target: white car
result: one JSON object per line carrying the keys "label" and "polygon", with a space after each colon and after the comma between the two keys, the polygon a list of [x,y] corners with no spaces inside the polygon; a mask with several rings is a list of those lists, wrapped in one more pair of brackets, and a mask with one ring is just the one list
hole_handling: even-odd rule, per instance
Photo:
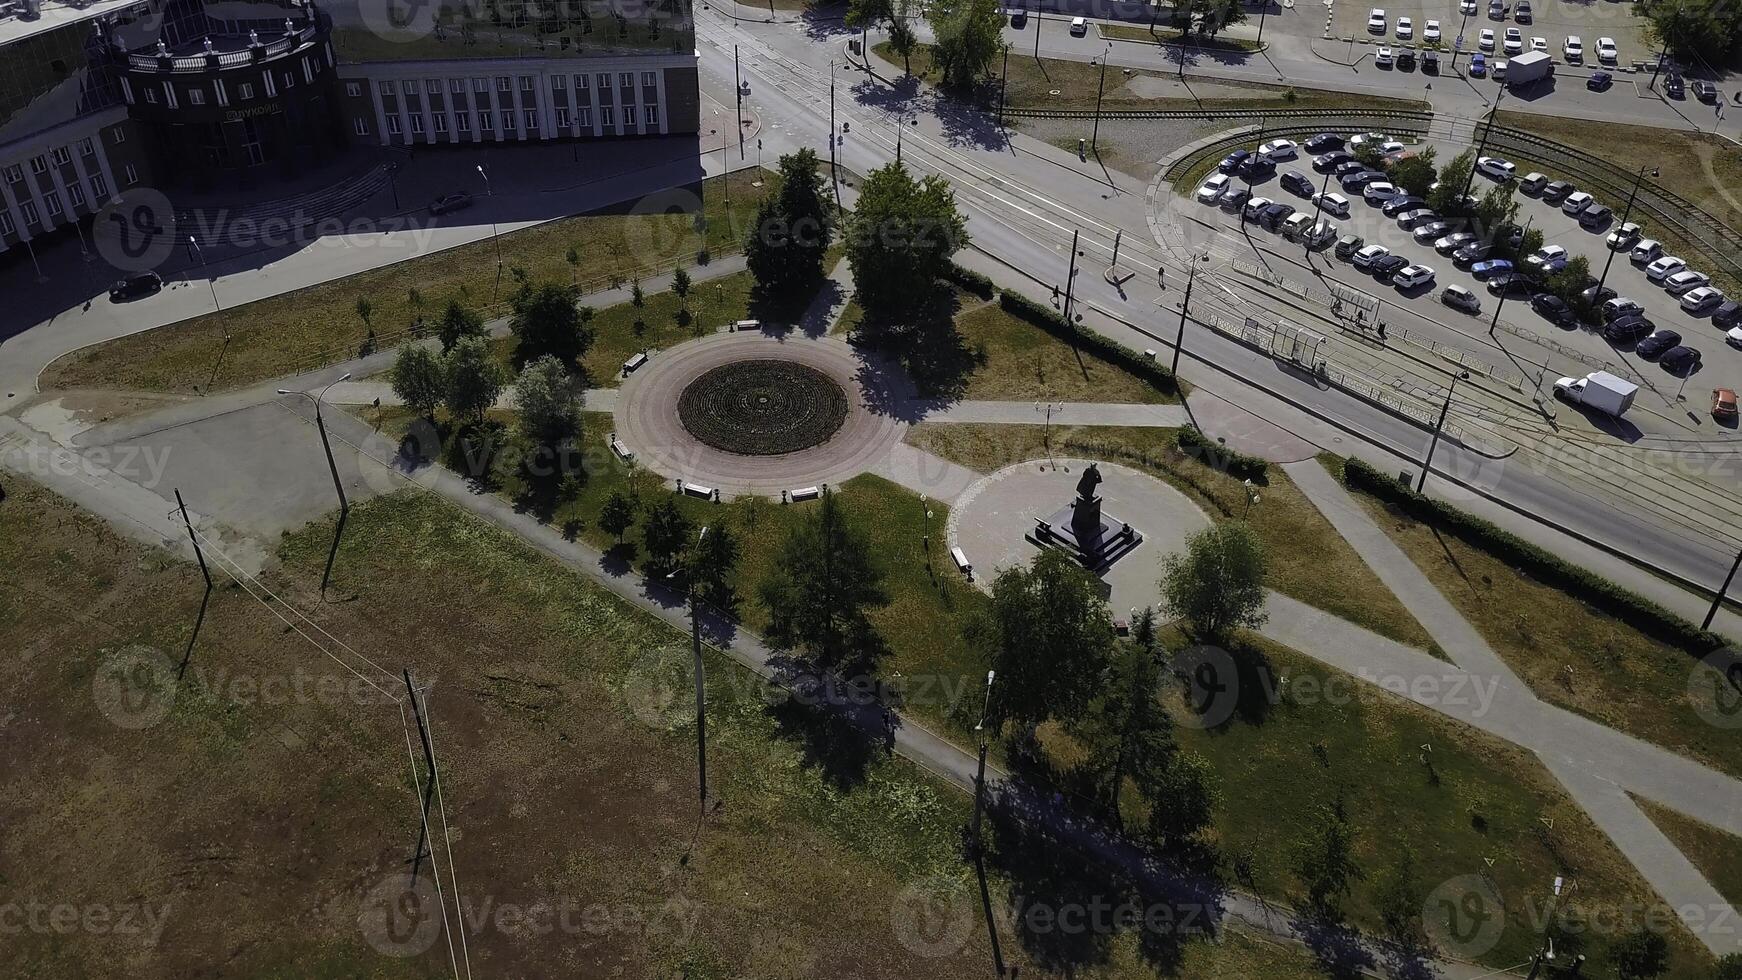
{"label": "white car", "polygon": [[1389,248],[1382,245],[1368,245],[1356,251],[1353,257],[1353,263],[1356,267],[1364,269],[1369,268],[1376,261],[1390,254]]}
{"label": "white car", "polygon": [[1502,182],[1511,180],[1513,175],[1518,172],[1518,167],[1509,162],[1498,157],[1476,157],[1476,169],[1488,176]]}
{"label": "white car", "polygon": [[1233,182],[1228,175],[1219,173],[1210,176],[1200,187],[1196,195],[1197,200],[1201,203],[1210,204],[1216,203]]}
{"label": "white car", "polygon": [[1577,216],[1587,208],[1594,204],[1594,198],[1588,193],[1581,191],[1576,191],[1566,196],[1561,205],[1561,211],[1570,216]]}
{"label": "white car", "polygon": [[1432,44],[1440,42],[1442,37],[1440,22],[1434,19],[1430,19],[1425,22],[1423,34],[1423,41]]}
{"label": "white car", "polygon": [[1643,230],[1639,224],[1632,222],[1626,222],[1606,236],[1606,244],[1612,250],[1618,250],[1629,248],[1641,238]]}
{"label": "white car", "polygon": [[1530,51],[1548,53],[1549,47],[1546,37],[1534,36],[1530,40]]}
{"label": "white car", "polygon": [[1647,263],[1655,260],[1662,256],[1663,252],[1661,243],[1653,239],[1644,239],[1634,244],[1630,254],[1630,260],[1635,263]]}
{"label": "white car", "polygon": [[1509,61],[1505,59],[1498,59],[1492,63],[1490,71],[1490,78],[1497,82],[1505,81],[1509,67]]}
{"label": "white car", "polygon": [[1731,345],[1742,349],[1742,327],[1730,328],[1726,335],[1726,341]]}
{"label": "white car", "polygon": [[1546,273],[1559,271],[1566,266],[1569,260],[1568,252],[1564,247],[1556,245],[1547,245],[1526,257],[1525,264]]}
{"label": "white car", "polygon": [[1523,53],[1524,44],[1521,32],[1515,27],[1510,27],[1505,29],[1503,44],[1503,52],[1510,56]]}
{"label": "white car", "polygon": [[1576,35],[1570,35],[1565,40],[1563,47],[1563,54],[1568,62],[1582,62],[1583,54],[1582,39]]}
{"label": "white car", "polygon": [[1284,160],[1295,159],[1298,154],[1297,143],[1287,139],[1279,139],[1262,144],[1259,148],[1259,154],[1274,160]]}
{"label": "white car", "polygon": [[1479,33],[1479,47],[1481,51],[1491,53],[1495,50],[1495,34],[1493,30],[1488,28],[1482,28]]}
{"label": "white car", "polygon": [[1085,36],[1087,31],[1087,23],[1085,18],[1080,16],[1072,18],[1069,28],[1069,33],[1073,36]]}
{"label": "white car", "polygon": [[1680,304],[1685,311],[1696,314],[1700,313],[1724,301],[1724,294],[1719,290],[1709,286],[1702,286],[1693,289],[1681,297]]}
{"label": "white car", "polygon": [[1600,37],[1597,41],[1596,48],[1599,61],[1604,64],[1613,65],[1618,61],[1618,51],[1615,41],[1608,37]]}
{"label": "white car", "polygon": [[1418,264],[1410,264],[1397,272],[1393,277],[1392,282],[1398,289],[1410,289],[1432,285],[1436,272],[1430,267]]}
{"label": "white car", "polygon": [[1377,205],[1388,201],[1399,193],[1396,187],[1388,182],[1379,181],[1367,184],[1363,190],[1363,197],[1369,204]]}
{"label": "white car", "polygon": [[1341,217],[1348,217],[1351,203],[1347,197],[1335,192],[1322,192],[1314,195],[1311,200],[1314,204],[1325,212]]}
{"label": "white car", "polygon": [[1375,132],[1368,132],[1355,135],[1347,143],[1353,150],[1369,143],[1382,144],[1390,138],[1384,134]]}
{"label": "white car", "polygon": [[1368,19],[1368,29],[1370,33],[1383,35],[1386,31],[1387,23],[1387,18],[1385,10],[1381,8],[1373,8]]}
{"label": "white car", "polygon": [[1393,53],[1390,47],[1382,46],[1377,49],[1375,56],[1375,66],[1383,68],[1390,68],[1393,64]]}
{"label": "white car", "polygon": [[1466,15],[1472,15],[1477,12],[1478,6],[1475,0],[1461,0],[1460,5],[1460,14]]}
{"label": "white car", "polygon": [[1248,221],[1256,220],[1261,212],[1275,202],[1267,197],[1252,197],[1246,203],[1242,212],[1243,220]]}
{"label": "white car", "polygon": [[1681,295],[1693,289],[1710,286],[1710,277],[1701,272],[1684,269],[1669,276],[1663,282],[1664,288],[1672,295]]}
{"label": "white car", "polygon": [[1397,20],[1395,29],[1397,39],[1406,41],[1413,39],[1413,26],[1411,18],[1406,16],[1400,16]]}
{"label": "white car", "polygon": [[1393,140],[1388,140],[1381,143],[1379,147],[1379,151],[1382,156],[1388,157],[1405,152],[1407,147],[1404,143]]}
{"label": "white car", "polygon": [[1686,263],[1682,258],[1671,256],[1662,256],[1651,262],[1646,267],[1646,274],[1649,280],[1656,283],[1662,283],[1669,277],[1686,269]]}

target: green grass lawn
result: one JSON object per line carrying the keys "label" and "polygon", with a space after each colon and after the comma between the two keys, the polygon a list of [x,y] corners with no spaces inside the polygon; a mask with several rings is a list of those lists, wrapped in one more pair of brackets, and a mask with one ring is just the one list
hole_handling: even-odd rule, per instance
{"label": "green grass lawn", "polygon": [[[1052,426],[1053,453],[1106,459],[1138,468],[1174,485],[1215,520],[1246,517],[1266,543],[1271,564],[1271,585],[1279,591],[1406,644],[1431,650],[1430,638],[1394,596],[1277,467],[1271,467],[1267,485],[1260,488],[1260,502],[1248,510],[1242,482],[1180,453],[1174,445],[1174,430],[1083,426]],[[922,423],[909,431],[908,441],[933,453],[984,473],[1016,462],[1048,456],[1045,426]]]}
{"label": "green grass lawn", "polygon": [[1029,401],[1040,400],[1160,404],[1177,401],[1142,380],[1090,354],[1078,352],[1070,344],[1014,316],[993,301],[965,308],[956,318],[957,329],[968,346],[984,353],[984,361],[969,378],[964,397],[970,399]]}
{"label": "green grass lawn", "polygon": [[1591,609],[1561,590],[1534,581],[1489,554],[1391,510],[1367,495],[1355,494],[1375,519],[1539,697],[1738,777],[1742,775],[1742,740],[1705,722],[1694,708],[1688,679],[1697,662],[1687,654],[1647,638],[1620,621]]}
{"label": "green grass lawn", "polygon": [[[208,386],[218,389],[240,386],[356,356],[371,329],[388,343],[400,336],[420,314],[432,327],[451,298],[493,316],[506,315],[505,305],[491,299],[514,288],[506,273],[497,291],[494,243],[484,240],[100,344],[62,357],[44,371],[40,384],[45,389],[94,387],[187,393]],[[500,236],[504,267],[524,269],[533,281],[594,281],[596,287],[653,267],[693,262],[701,250],[716,255],[737,251],[761,195],[775,181],[772,174],[744,171],[704,181],[698,191],[707,228],[697,232],[693,215],[605,213],[563,218]],[[358,298],[366,298],[373,308],[367,326],[356,311]],[[578,266],[566,261],[571,247],[577,252]],[[729,210],[726,203],[726,180],[731,180]],[[750,187],[761,178],[765,188]]]}
{"label": "green grass lawn", "polygon": [[1636,801],[1665,834],[1695,865],[1719,893],[1734,906],[1742,906],[1742,860],[1737,859],[1742,853],[1742,839],[1663,806],[1635,797]]}

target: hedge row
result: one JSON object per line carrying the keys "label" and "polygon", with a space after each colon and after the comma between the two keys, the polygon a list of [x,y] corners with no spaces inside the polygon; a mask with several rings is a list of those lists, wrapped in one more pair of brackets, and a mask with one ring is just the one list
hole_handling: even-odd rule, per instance
{"label": "hedge row", "polygon": [[1078,330],[1050,307],[1009,291],[999,292],[999,304],[1007,312],[1036,326],[1061,339],[1087,351],[1144,380],[1165,394],[1178,394],[1178,387],[1174,374],[1154,360],[1092,331]]}
{"label": "hedge row", "polygon": [[951,262],[945,277],[953,283],[984,300],[991,300],[997,292],[996,286],[990,278]]}
{"label": "hedge row", "polygon": [[1723,636],[1699,628],[1660,605],[1568,561],[1489,522],[1443,502],[1412,491],[1407,484],[1358,459],[1350,458],[1344,464],[1345,485],[1396,505],[1413,518],[1450,533],[1473,546],[1486,551],[1537,580],[1568,593],[1571,597],[1611,616],[1653,638],[1699,657],[1728,644]]}
{"label": "hedge row", "polygon": [[1261,483],[1265,481],[1269,463],[1264,459],[1235,451],[1203,434],[1195,425],[1188,424],[1179,428],[1176,435],[1176,444],[1182,453],[1205,465],[1236,478]]}

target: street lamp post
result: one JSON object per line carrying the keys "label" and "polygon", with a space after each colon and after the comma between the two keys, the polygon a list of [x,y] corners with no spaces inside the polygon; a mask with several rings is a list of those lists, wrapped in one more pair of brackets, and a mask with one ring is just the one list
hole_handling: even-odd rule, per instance
{"label": "street lamp post", "polygon": [[350,378],[352,373],[347,372],[322,390],[319,396],[311,395],[306,391],[276,390],[281,395],[298,395],[310,399],[315,408],[315,419],[335,487],[341,506],[341,511],[323,574],[321,592],[324,599],[338,547],[348,516],[348,501],[337,468],[322,414],[322,401],[333,386]]}
{"label": "street lamp post", "polygon": [[[1503,288],[1499,294],[1495,311],[1488,332],[1491,337],[1494,335],[1500,314],[1507,297],[1511,291],[1509,284],[1507,288]],[[1520,244],[1522,245],[1524,239],[1534,218],[1533,214],[1527,220],[1520,232]]]}
{"label": "street lamp post", "polygon": [[[1636,179],[1626,204],[1621,221],[1622,228],[1626,225],[1636,198],[1637,193],[1644,177],[1646,169],[1643,165],[1636,174]],[[1607,258],[1594,295],[1600,299],[1609,269],[1618,250],[1611,247]],[[1659,173],[1658,168],[1652,167],[1651,174],[1655,179]]]}
{"label": "street lamp post", "polygon": [[1711,606],[1702,623],[1702,630],[1710,629],[1711,625],[1729,590],[1731,584],[1740,568],[1742,570],[1742,550],[1738,554],[1722,585],[1715,595]]}
{"label": "street lamp post", "polygon": [[1096,107],[1091,142],[1091,146],[1098,153],[1098,129],[1101,116],[1101,110],[1104,92],[1105,76],[1108,58],[1111,50],[1111,41],[1107,47],[1100,59],[1100,68]]}
{"label": "street lamp post", "polygon": [[1548,932],[1552,925],[1552,917],[1554,909],[1562,892],[1564,882],[1562,877],[1557,875],[1552,882],[1552,897],[1557,901],[1551,902],[1548,916],[1544,919],[1542,943],[1538,947],[1532,959],[1530,970],[1526,980],[1535,980],[1539,973],[1544,959],[1553,959],[1552,940]]}
{"label": "street lamp post", "polygon": [[1003,56],[1000,83],[1000,91],[996,119],[996,125],[1002,129],[1002,111],[1005,105],[1008,70],[1008,58],[1011,45],[1006,41],[1003,46]]}
{"label": "street lamp post", "polygon": [[1176,387],[1178,368],[1183,347],[1183,335],[1188,315],[1190,298],[1195,281],[1196,270],[1201,259],[1207,261],[1207,254],[1201,256],[1194,253],[1189,256],[1188,287],[1181,304],[1181,311],[1174,352],[1170,370],[1174,376]]}
{"label": "street lamp post", "polygon": [[1488,115],[1487,122],[1483,129],[1483,133],[1476,152],[1476,157],[1472,162],[1470,172],[1458,203],[1461,208],[1464,198],[1469,196],[1478,162],[1484,154],[1486,142],[1490,134],[1499,105],[1507,91],[1503,86],[1498,92]]}
{"label": "street lamp post", "polygon": [[1467,22],[1471,12],[1474,8],[1472,6],[1464,13],[1456,39],[1449,67],[1455,69],[1457,56],[1462,50],[1463,40],[1466,35]]}
{"label": "street lamp post", "polygon": [[[189,235],[188,240],[190,248],[198,258],[198,267],[203,269],[206,263],[203,255],[203,251],[194,235]],[[208,284],[214,303],[215,310],[221,314],[222,308],[215,290],[215,281],[211,276],[207,276]]]}
{"label": "street lamp post", "polygon": [[1434,429],[1430,446],[1416,488],[1417,494],[1421,493],[1446,419],[1457,381],[1470,379],[1469,371],[1462,371],[1453,376],[1447,391],[1446,397]]}
{"label": "street lamp post", "polygon": [[1255,43],[1262,47],[1262,39],[1266,17],[1270,0],[1260,0],[1260,23],[1257,36]]}
{"label": "street lamp post", "polygon": [[[503,268],[503,262],[500,250],[498,225],[493,202],[491,208],[492,239],[496,258],[497,271],[492,296],[492,303],[496,300]],[[483,165],[479,164],[475,167],[485,183],[487,196],[493,200],[493,187],[488,174]]]}

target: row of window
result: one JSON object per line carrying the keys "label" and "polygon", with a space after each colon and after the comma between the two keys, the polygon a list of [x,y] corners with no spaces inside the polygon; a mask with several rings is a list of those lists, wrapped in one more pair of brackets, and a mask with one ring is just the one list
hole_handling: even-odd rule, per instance
{"label": "row of window", "polygon": [[[512,92],[515,79],[508,76],[496,76],[495,81],[496,92]],[[455,77],[447,79],[447,90],[454,94],[464,93],[466,86],[466,78]],[[653,89],[657,84],[657,72],[643,70],[640,74],[641,86]],[[489,79],[474,76],[471,80],[471,90],[477,94],[489,91]],[[406,95],[415,95],[419,90],[418,80],[409,79],[400,81],[400,91]],[[518,76],[518,86],[521,91],[530,92],[535,90],[535,75]],[[618,87],[629,88],[635,83],[635,72],[617,72]],[[429,94],[439,94],[443,90],[440,79],[424,79],[423,84],[424,91]],[[577,74],[573,76],[575,90],[586,90],[589,86],[589,75]],[[551,85],[552,91],[563,91],[567,83],[565,75],[552,75]],[[362,93],[361,82],[346,82],[346,94],[351,97],[360,97]],[[610,87],[611,73],[601,72],[596,75],[598,88],[604,89]],[[390,79],[379,82],[382,95],[395,94],[394,84]]]}
{"label": "row of window", "polygon": [[[51,149],[47,154],[39,154],[28,161],[31,173],[38,175],[47,174],[51,163],[57,166],[65,166],[71,163],[72,157],[70,144]],[[23,165],[15,164],[6,167],[3,172],[6,182],[10,184],[20,183],[25,179]],[[95,146],[91,137],[84,137],[76,142],[81,157],[92,157],[95,153]],[[112,143],[117,144],[125,142],[125,131],[119,126],[110,130]]]}
{"label": "row of window", "polygon": [[[25,200],[18,203],[19,213],[25,227],[43,224],[34,200]],[[66,210],[58,191],[49,191],[43,194],[43,202],[51,219],[58,218],[64,214]],[[92,198],[99,201],[107,199],[109,195],[107,183],[101,174],[92,174],[89,179]],[[77,181],[66,184],[67,195],[72,207],[76,209],[85,205],[86,199],[83,187]],[[0,207],[0,235],[16,235],[18,226],[10,211]],[[129,186],[137,182],[137,174],[130,163],[126,166],[125,175]]]}
{"label": "row of window", "polygon": [[[572,117],[569,109],[560,107],[555,110],[556,125],[561,130],[571,129],[571,119],[582,129],[592,129],[591,110],[586,108],[577,109]],[[455,131],[461,134],[470,134],[473,113],[460,111],[454,114]],[[615,107],[603,105],[600,109],[600,125],[609,131],[616,127]],[[643,105],[643,125],[648,128],[656,128],[659,123],[657,104]],[[523,129],[530,133],[538,132],[538,110],[522,110]],[[511,136],[516,132],[514,114],[512,110],[503,110],[499,115],[502,131]],[[448,133],[448,114],[437,113],[432,116],[435,134]],[[398,114],[389,114],[387,118],[388,132],[392,135],[401,135],[404,127]],[[426,133],[423,114],[411,114],[410,119],[411,132],[415,135]],[[476,114],[480,131],[490,130],[492,121],[490,111],[480,110]],[[367,121],[359,116],[354,121],[354,130],[357,136],[369,136]]]}
{"label": "row of window", "polygon": [[[279,74],[280,83],[275,86],[275,77],[271,71],[262,72],[261,76],[268,97],[276,97],[279,87],[287,90],[295,87],[297,80],[295,71],[287,70]],[[207,101],[207,93],[203,86],[196,84],[185,89],[190,105],[203,106]],[[228,91],[222,78],[213,80],[213,89],[217,103],[222,106],[229,106]],[[238,100],[246,102],[254,99],[256,90],[253,82],[238,82]],[[301,64],[304,81],[313,84],[317,66],[311,58],[303,57]],[[163,99],[170,108],[178,108],[177,93],[171,83],[166,81],[163,85]],[[154,86],[143,85],[143,96],[146,103],[154,105],[159,104],[159,92]]]}

